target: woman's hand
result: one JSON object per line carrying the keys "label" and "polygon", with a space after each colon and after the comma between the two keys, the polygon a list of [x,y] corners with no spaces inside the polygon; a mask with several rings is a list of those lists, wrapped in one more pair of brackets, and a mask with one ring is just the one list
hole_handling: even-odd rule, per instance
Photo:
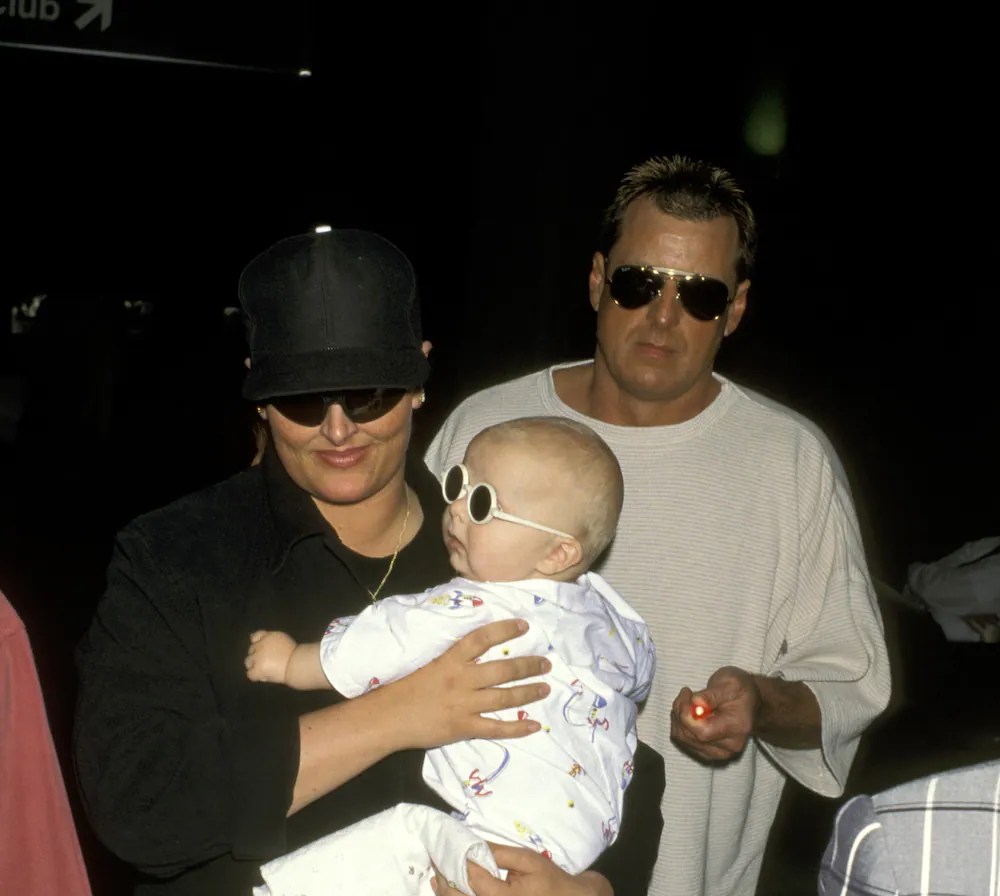
{"label": "woman's hand", "polygon": [[540,676],[551,670],[551,663],[543,657],[521,657],[478,663],[478,658],[490,648],[517,637],[528,630],[525,620],[502,620],[486,624],[462,637],[439,657],[401,679],[376,688],[363,695],[300,716],[300,761],[289,814],[293,814],[392,753],[405,749],[427,749],[470,738],[497,739],[525,736],[540,730],[539,722],[527,719],[503,721],[488,714],[530,704],[548,695],[549,685],[539,682],[502,687],[513,681]]}
{"label": "woman's hand", "polygon": [[[469,882],[477,896],[614,896],[611,886],[604,877],[594,872],[586,871],[576,875],[568,874],[546,857],[530,849],[501,845],[491,842],[490,846],[499,867],[507,870],[506,880],[500,880],[474,862],[468,862]],[[439,873],[431,884],[437,896],[462,896],[460,891],[449,886]]]}
{"label": "woman's hand", "polygon": [[380,687],[368,696],[380,695],[385,704],[383,711],[395,714],[399,722],[392,751],[409,748],[431,748],[471,738],[498,739],[528,735],[539,730],[539,723],[529,719],[506,721],[489,717],[489,713],[530,704],[548,695],[549,686],[542,681],[502,687],[520,679],[539,677],[551,670],[551,663],[543,657],[520,657],[482,662],[477,661],[490,648],[522,635],[529,628],[524,620],[501,620],[486,624],[464,636],[440,656],[404,678]]}

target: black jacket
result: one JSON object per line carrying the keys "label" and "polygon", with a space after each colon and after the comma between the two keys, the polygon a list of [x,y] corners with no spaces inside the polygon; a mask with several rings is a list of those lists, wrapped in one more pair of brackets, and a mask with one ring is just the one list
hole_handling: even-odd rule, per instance
{"label": "black jacket", "polygon": [[[421,779],[422,750],[395,754],[287,819],[298,763],[298,716],[341,699],[335,691],[298,692],[283,686],[247,682],[243,665],[249,633],[256,628],[282,629],[299,640],[316,640],[333,617],[359,612],[386,570],[386,560],[361,557],[343,546],[308,496],[293,483],[272,453],[262,464],[134,520],[118,534],[107,574],[107,587],[90,627],[77,649],[79,692],[74,731],[74,756],[86,813],[101,841],[139,872],[136,894],[249,895],[262,863],[403,800],[447,808]],[[648,882],[662,825],[658,800],[663,788],[662,758],[643,747],[629,795],[643,793],[643,799],[627,799],[622,837],[600,860],[620,896],[645,892],[627,881],[636,874]],[[443,507],[439,486],[422,465],[415,464],[406,473],[424,508],[425,522],[416,538],[400,552],[385,593],[414,593],[451,576],[438,524]]]}

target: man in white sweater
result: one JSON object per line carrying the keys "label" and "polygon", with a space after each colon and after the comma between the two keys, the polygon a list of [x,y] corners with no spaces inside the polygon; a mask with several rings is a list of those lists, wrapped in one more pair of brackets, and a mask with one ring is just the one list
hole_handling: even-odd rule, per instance
{"label": "man in white sweater", "polygon": [[819,429],[795,413],[748,391],[714,372],[716,353],[744,316],[756,241],[756,221],[742,191],[727,172],[703,162],[674,157],[651,159],[627,172],[606,215],[589,276],[589,300],[597,315],[597,345],[593,360],[561,364],[473,394],[449,416],[427,450],[425,461],[435,474],[460,459],[471,436],[490,423],[525,415],[562,415],[591,425],[616,452],[625,478],[625,501],[617,535],[600,567],[649,624],[660,656],[652,691],[639,717],[639,736],[665,756],[664,827],[651,889],[652,896],[753,896],[781,792],[789,776],[823,796],[841,795],[861,736],[889,701],[890,678],[883,628],[851,498],[834,452]]}

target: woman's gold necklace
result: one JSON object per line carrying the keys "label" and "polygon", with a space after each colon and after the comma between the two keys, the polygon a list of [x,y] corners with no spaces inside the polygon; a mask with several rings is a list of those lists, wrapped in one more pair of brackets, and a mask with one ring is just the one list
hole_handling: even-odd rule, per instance
{"label": "woman's gold necklace", "polygon": [[382,579],[374,591],[367,589],[373,603],[375,602],[378,596],[389,577],[392,571],[400,550],[410,514],[410,506],[409,491],[404,484],[405,495],[406,501],[404,518],[394,551],[390,560],[388,568]]}

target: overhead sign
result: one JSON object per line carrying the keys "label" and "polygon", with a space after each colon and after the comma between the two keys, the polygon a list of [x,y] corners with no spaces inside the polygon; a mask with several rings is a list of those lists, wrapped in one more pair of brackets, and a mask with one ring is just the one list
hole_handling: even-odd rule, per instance
{"label": "overhead sign", "polygon": [[0,0],[0,47],[135,58],[156,61],[298,73],[311,68],[309,36],[312,0],[248,0],[225,2],[218,0],[200,0],[196,3],[179,3],[174,0]]}

